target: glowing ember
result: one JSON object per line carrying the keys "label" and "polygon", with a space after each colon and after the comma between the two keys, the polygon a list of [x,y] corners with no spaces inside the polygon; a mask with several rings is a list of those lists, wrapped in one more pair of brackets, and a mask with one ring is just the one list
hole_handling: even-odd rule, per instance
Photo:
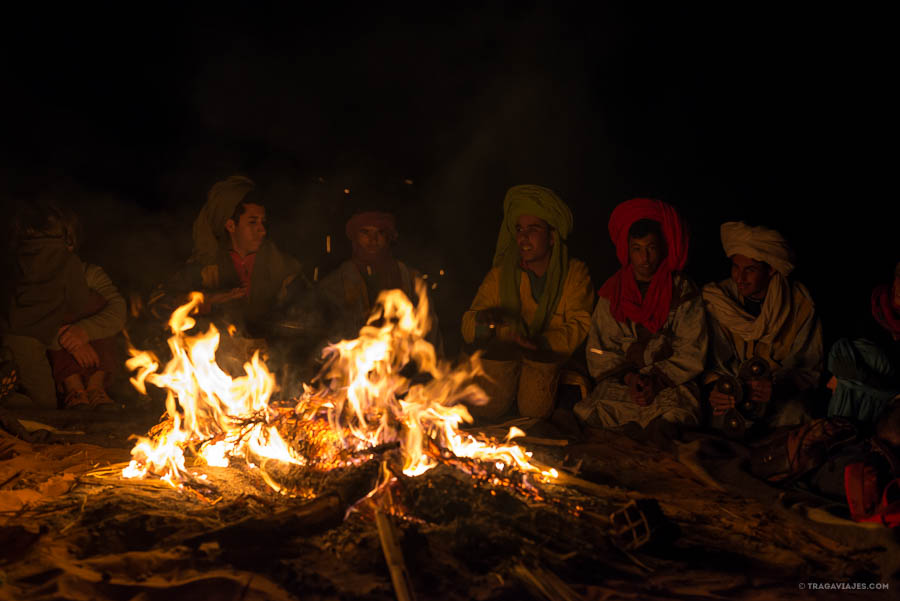
{"label": "glowing ember", "polygon": [[[143,393],[146,381],[167,390],[167,420],[151,438],[140,438],[132,451],[133,459],[123,473],[124,477],[143,477],[152,472],[174,485],[190,476],[185,469],[184,449],[190,447],[210,465],[227,466],[230,458],[243,457],[249,465],[257,457],[290,464],[330,468],[345,464],[348,457],[387,445],[397,447],[404,475],[416,477],[450,458],[479,461],[501,472],[509,468],[545,479],[556,479],[556,470],[543,470],[532,462],[529,454],[512,441],[525,433],[512,427],[505,443],[481,440],[460,430],[461,423],[473,421],[463,402],[484,402],[484,393],[472,380],[482,372],[476,355],[469,364],[456,368],[437,360],[433,346],[423,338],[431,326],[425,284],[418,280],[417,291],[420,301],[415,307],[399,289],[380,294],[375,311],[356,339],[341,341],[326,348],[324,367],[311,386],[306,383],[291,417],[275,420],[276,412],[268,406],[276,382],[256,353],[244,367],[246,375],[233,380],[214,363],[220,334],[213,325],[205,335],[189,336],[185,333],[196,324],[190,316],[202,301],[202,295],[194,292],[189,303],[175,310],[170,321],[172,361],[158,374],[159,361],[149,353],[134,351],[126,366],[138,372],[131,382]],[[276,423],[293,425],[289,446],[276,428]],[[271,487],[280,488],[264,474]]]}

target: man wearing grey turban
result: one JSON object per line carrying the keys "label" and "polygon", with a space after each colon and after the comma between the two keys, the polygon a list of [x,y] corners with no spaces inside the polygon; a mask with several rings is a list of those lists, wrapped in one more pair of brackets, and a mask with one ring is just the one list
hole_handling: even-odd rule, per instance
{"label": "man wearing grey turban", "polygon": [[724,375],[744,380],[747,386],[746,395],[750,401],[768,408],[758,422],[774,427],[801,424],[809,419],[807,394],[817,387],[823,370],[822,328],[809,292],[801,283],[788,279],[794,268],[794,255],[784,238],[777,231],[763,227],[752,227],[740,222],[726,222],[720,228],[723,247],[732,264],[731,278],[704,286],[702,294],[711,322],[711,368],[703,379],[712,388],[709,398],[714,420],[734,409],[737,394],[726,394],[713,384]]}

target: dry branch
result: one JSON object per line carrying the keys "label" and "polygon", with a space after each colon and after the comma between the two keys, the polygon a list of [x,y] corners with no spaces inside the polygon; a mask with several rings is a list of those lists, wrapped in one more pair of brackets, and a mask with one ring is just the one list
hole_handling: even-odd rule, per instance
{"label": "dry branch", "polygon": [[376,524],[382,548],[390,573],[396,596],[398,601],[415,601],[414,593],[399,542],[399,538],[395,523],[389,515],[380,510],[375,512]]}

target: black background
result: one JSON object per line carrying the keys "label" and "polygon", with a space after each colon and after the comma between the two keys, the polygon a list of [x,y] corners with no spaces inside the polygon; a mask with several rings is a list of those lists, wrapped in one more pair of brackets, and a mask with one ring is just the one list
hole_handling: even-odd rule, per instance
{"label": "black background", "polygon": [[[458,344],[458,320],[490,265],[505,191],[511,184],[536,183],[556,189],[576,214],[570,253],[587,261],[597,286],[618,268],[605,226],[614,205],[633,196],[658,197],[678,207],[694,231],[688,270],[699,283],[728,276],[718,236],[720,222],[740,219],[777,228],[789,238],[798,255],[797,277],[812,290],[831,341],[854,316],[866,313],[871,286],[888,279],[898,258],[895,190],[878,183],[892,155],[886,108],[895,68],[889,68],[885,15],[746,5],[740,8],[594,4],[511,2],[472,7],[421,4],[408,8],[347,5],[261,4],[239,8],[153,4],[85,8],[42,5],[7,10],[3,25],[2,198],[9,203],[51,188],[75,204],[85,224],[84,258],[102,264],[124,291],[147,290],[190,253],[190,225],[211,184],[237,171],[251,176],[267,191],[270,238],[303,261],[307,274],[332,268],[349,253],[342,224],[355,208],[380,207],[397,212],[401,234],[395,254],[435,278],[445,268],[435,296],[450,351]],[[325,255],[325,235],[333,235],[335,253]]]}

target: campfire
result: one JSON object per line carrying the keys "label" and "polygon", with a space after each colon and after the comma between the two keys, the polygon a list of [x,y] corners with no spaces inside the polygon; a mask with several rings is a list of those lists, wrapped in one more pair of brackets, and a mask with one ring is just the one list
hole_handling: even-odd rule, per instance
{"label": "campfire", "polygon": [[[135,349],[128,363],[137,391],[165,394],[166,413],[130,450],[90,445],[33,445],[8,437],[0,440],[0,498],[8,504],[0,534],[8,551],[0,556],[0,599],[300,599],[540,599],[544,600],[722,598],[749,590],[747,598],[795,598],[797,575],[813,580],[835,574],[878,573],[879,551],[867,551],[849,561],[850,549],[759,503],[711,489],[700,473],[611,432],[593,432],[588,443],[548,438],[534,424],[521,421],[476,428],[466,407],[484,399],[478,357],[456,366],[438,360],[424,336],[429,327],[426,295],[420,284],[418,305],[396,292],[386,293],[358,337],[327,346],[317,375],[306,383],[277,382],[262,353],[252,354],[240,373],[224,371],[216,361],[218,343],[235,332],[198,327],[195,311],[202,299],[198,294],[170,316],[169,361]],[[149,412],[137,426],[119,432],[143,430],[157,418]],[[756,564],[752,579],[743,571]]]}
{"label": "campfire", "polygon": [[195,292],[187,303],[174,311],[169,322],[171,359],[160,372],[160,361],[152,353],[134,350],[126,366],[137,373],[130,382],[145,395],[147,382],[167,391],[165,420],[146,437],[139,437],[129,465],[121,473],[126,478],[158,477],[176,487],[194,484],[198,477],[185,466],[185,450],[212,467],[227,467],[235,463],[260,471],[268,484],[281,493],[295,496],[300,492],[277,480],[292,467],[324,470],[346,467],[376,453],[383,455],[383,468],[375,491],[389,484],[398,470],[408,477],[419,476],[442,462],[462,467],[494,483],[513,483],[519,489],[537,494],[533,481],[552,481],[558,477],[557,470],[539,465],[512,439],[525,433],[512,426],[503,442],[466,433],[459,426],[473,421],[463,401],[484,402],[484,394],[473,379],[481,373],[477,357],[456,368],[436,358],[434,348],[424,337],[431,326],[424,284],[418,286],[420,302],[414,306],[399,289],[385,292],[378,299],[377,308],[356,339],[340,341],[326,348],[322,370],[311,383],[303,383],[300,398],[272,403],[276,380],[257,353],[244,365],[245,375],[233,379],[218,366],[215,358],[221,334],[213,324],[205,334],[188,335],[197,322],[191,317],[204,298]]}

